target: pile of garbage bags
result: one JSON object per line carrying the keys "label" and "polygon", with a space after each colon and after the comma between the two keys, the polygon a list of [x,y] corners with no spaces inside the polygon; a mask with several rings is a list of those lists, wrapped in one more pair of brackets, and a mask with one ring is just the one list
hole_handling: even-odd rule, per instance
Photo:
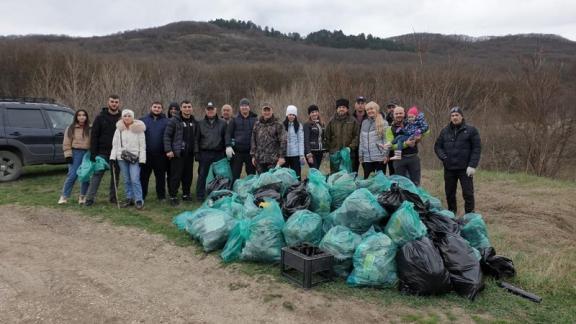
{"label": "pile of garbage bags", "polygon": [[[356,174],[348,171],[345,152],[339,156],[342,169],[328,177],[316,169],[310,169],[306,180],[300,181],[292,169],[276,168],[264,173],[237,180],[231,190],[218,188],[212,191],[201,207],[194,211],[187,211],[173,218],[173,222],[179,229],[187,231],[193,239],[198,241],[206,252],[222,249],[220,256],[224,262],[247,261],[269,263],[280,262],[282,247],[299,245],[304,243],[316,246],[334,256],[333,271],[352,287],[368,286],[385,288],[396,287],[403,293],[423,296],[444,294],[452,291],[472,301],[484,287],[483,274],[498,278],[515,276],[515,269],[511,259],[497,255],[491,244],[485,222],[481,214],[471,213],[457,219],[452,212],[443,209],[439,200],[404,177],[395,175],[388,177],[380,171],[367,179],[356,179]],[[212,181],[225,176],[226,166],[215,166]]]}

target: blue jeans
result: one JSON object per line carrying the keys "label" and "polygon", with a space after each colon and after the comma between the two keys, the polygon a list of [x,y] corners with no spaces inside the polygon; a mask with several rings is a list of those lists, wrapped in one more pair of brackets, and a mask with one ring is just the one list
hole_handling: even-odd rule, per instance
{"label": "blue jeans", "polygon": [[132,164],[123,160],[117,160],[122,175],[124,179],[124,183],[126,199],[130,199],[136,201],[143,201],[143,196],[142,189],[140,181],[140,165],[137,163]]}
{"label": "blue jeans", "polygon": [[[67,177],[64,183],[62,194],[65,198],[70,198],[72,190],[77,178],[77,171],[82,162],[83,157],[87,150],[79,149],[72,149],[72,163],[68,165],[68,172]],[[86,182],[82,182],[81,185],[80,195],[86,195],[90,181]]]}

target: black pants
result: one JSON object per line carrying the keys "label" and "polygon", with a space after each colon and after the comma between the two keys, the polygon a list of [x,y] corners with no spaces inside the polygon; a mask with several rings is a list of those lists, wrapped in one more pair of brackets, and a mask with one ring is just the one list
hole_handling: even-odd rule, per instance
{"label": "black pants", "polygon": [[300,157],[296,156],[297,157],[285,157],[286,162],[287,163],[283,166],[289,168],[295,171],[298,178],[300,178],[301,174],[301,168],[300,161]]}
{"label": "black pants", "polygon": [[312,155],[313,155],[314,163],[310,164],[309,162],[308,164],[310,168],[315,168],[319,170],[322,162],[323,156],[324,151],[311,151]]}
{"label": "black pants", "polygon": [[421,172],[419,155],[415,154],[414,155],[402,156],[402,159],[393,161],[394,166],[395,174],[407,177],[417,186],[420,186]]}
{"label": "black pants", "polygon": [[170,167],[169,190],[169,194],[171,198],[176,198],[180,184],[182,182],[182,192],[183,196],[190,196],[191,185],[193,178],[193,173],[194,155],[188,155],[181,157],[175,157],[170,160]]}
{"label": "black pants", "polygon": [[206,178],[211,164],[225,157],[225,153],[218,151],[203,151],[199,153],[198,160],[199,164],[198,171],[198,176],[196,190],[196,196],[199,201],[203,201],[205,197]]}
{"label": "black pants", "polygon": [[457,211],[457,202],[456,198],[457,186],[458,180],[460,183],[465,204],[465,212],[467,213],[474,212],[475,206],[474,193],[473,178],[468,176],[465,169],[457,170],[448,170],[444,169],[445,192],[449,211],[456,213]]}
{"label": "black pants", "polygon": [[[394,163],[390,162],[388,162],[385,166],[384,170],[384,174],[386,174],[386,165],[388,169],[388,174],[389,176],[395,174]],[[390,150],[389,153],[389,158],[393,157],[394,155],[394,150]]]}
{"label": "black pants", "polygon": [[147,154],[147,161],[145,165],[141,168],[140,179],[142,187],[142,194],[145,201],[148,193],[149,180],[152,173],[154,171],[155,180],[155,184],[156,194],[158,199],[166,199],[166,173],[167,169],[168,161],[167,157],[163,154]]}
{"label": "black pants", "polygon": [[351,156],[352,168],[352,172],[354,172],[358,173],[360,165],[359,154],[359,150],[357,149],[355,150],[351,150]]}
{"label": "black pants", "polygon": [[234,181],[240,178],[242,171],[243,165],[245,168],[247,175],[256,174],[256,169],[252,163],[252,159],[249,152],[236,152],[231,161],[231,166],[232,170],[233,180]]}
{"label": "black pants", "polygon": [[372,172],[376,172],[381,171],[385,172],[386,166],[387,165],[382,162],[363,162],[362,165],[364,172],[364,179],[367,179]]}

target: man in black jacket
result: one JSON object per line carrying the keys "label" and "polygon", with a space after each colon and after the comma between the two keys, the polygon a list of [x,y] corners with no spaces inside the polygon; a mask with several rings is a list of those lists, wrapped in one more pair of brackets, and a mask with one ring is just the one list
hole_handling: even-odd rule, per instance
{"label": "man in black jacket", "polygon": [[192,115],[192,105],[189,100],[182,101],[179,114],[175,114],[170,120],[166,127],[163,137],[164,150],[170,162],[170,177],[168,181],[168,186],[171,206],[177,206],[179,203],[177,198],[178,188],[182,182],[182,199],[185,201],[191,201],[190,191],[193,178],[193,171],[194,157],[197,132],[197,122]]}
{"label": "man in black jacket", "polygon": [[247,175],[256,174],[256,169],[252,163],[250,153],[252,132],[258,116],[250,110],[250,101],[246,98],[240,99],[239,111],[238,115],[231,120],[228,124],[225,140],[226,140],[226,155],[231,162],[233,181],[241,177],[240,176],[244,165],[246,172]]}
{"label": "man in black jacket", "polygon": [[226,122],[218,117],[215,106],[209,101],[205,110],[205,118],[198,122],[198,136],[196,137],[197,145],[195,146],[197,154],[196,158],[199,163],[198,172],[198,176],[196,194],[198,201],[203,201],[205,197],[206,178],[211,164],[221,159],[225,158],[225,137],[227,126]]}
{"label": "man in black jacket", "polygon": [[461,186],[465,203],[465,213],[474,212],[475,206],[474,196],[473,177],[481,156],[481,142],[478,130],[470,125],[466,124],[463,118],[463,113],[460,107],[453,107],[450,111],[450,124],[442,130],[434,146],[435,153],[442,162],[444,166],[444,170],[445,190],[448,208],[455,213],[457,212],[456,190],[458,181],[460,181]]}
{"label": "man in black jacket", "polygon": [[[116,187],[118,183],[120,170],[117,164],[109,160],[112,148],[112,142],[114,134],[116,130],[116,124],[120,117],[120,101],[118,95],[110,95],[107,103],[107,107],[102,108],[101,112],[95,119],[92,125],[90,143],[90,148],[91,160],[95,162],[97,155],[110,162],[113,172],[111,172],[111,180],[109,188],[109,201],[114,204],[117,203],[116,192]],[[90,181],[86,199],[85,206],[91,206],[94,204],[96,195],[101,181],[105,171],[95,172]]]}

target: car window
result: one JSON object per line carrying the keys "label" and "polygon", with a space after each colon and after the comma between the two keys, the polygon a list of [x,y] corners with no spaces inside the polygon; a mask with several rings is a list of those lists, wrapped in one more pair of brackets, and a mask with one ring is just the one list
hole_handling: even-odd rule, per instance
{"label": "car window", "polygon": [[18,109],[10,108],[6,110],[5,118],[7,127],[32,128],[36,128],[45,129],[46,127],[41,111],[42,110],[36,109]]}
{"label": "car window", "polygon": [[62,111],[48,110],[44,110],[48,114],[51,125],[52,128],[57,129],[64,129],[69,126],[72,122],[73,118],[73,115],[69,113]]}

